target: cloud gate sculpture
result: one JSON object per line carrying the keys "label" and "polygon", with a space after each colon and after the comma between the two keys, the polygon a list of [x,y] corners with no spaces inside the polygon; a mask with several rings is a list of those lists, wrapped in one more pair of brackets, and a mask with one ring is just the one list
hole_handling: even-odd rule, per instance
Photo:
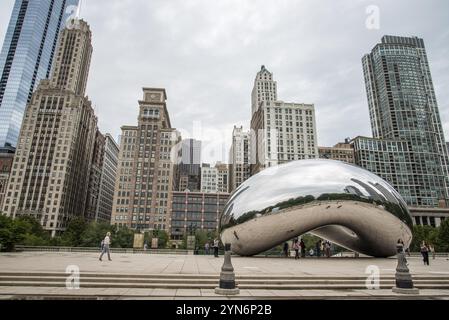
{"label": "cloud gate sculpture", "polygon": [[395,255],[397,239],[402,239],[406,248],[410,245],[412,237],[412,220],[405,202],[399,194],[390,184],[365,169],[338,161],[313,159],[296,161],[267,169],[252,177],[239,186],[231,196],[220,217],[220,229],[222,242],[231,244],[232,251],[238,255],[249,256],[260,253],[306,233],[310,233],[356,252],[376,257],[387,257]]}

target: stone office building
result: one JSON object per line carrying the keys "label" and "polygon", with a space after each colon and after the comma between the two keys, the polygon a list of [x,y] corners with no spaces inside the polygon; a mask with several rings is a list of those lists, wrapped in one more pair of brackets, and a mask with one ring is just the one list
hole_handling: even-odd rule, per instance
{"label": "stone office building", "polygon": [[71,26],[62,32],[54,62],[53,72],[50,79],[41,81],[26,109],[21,129],[5,200],[3,206],[3,212],[12,217],[19,215],[32,215],[40,221],[44,228],[54,235],[65,230],[68,222],[74,217],[85,215],[86,203],[93,154],[95,147],[97,128],[97,118],[90,102],[85,94],[92,50],[91,39],[92,35],[88,24],[81,20],[72,20]]}
{"label": "stone office building", "polygon": [[251,174],[254,175],[266,168],[296,160],[309,159],[313,159],[318,158],[318,152],[315,113],[314,104],[289,103],[277,100],[277,87],[272,74],[263,65],[261,71],[257,74],[254,85],[252,99],[251,140]]}
{"label": "stone office building", "polygon": [[172,153],[173,148],[181,141],[179,134],[171,125],[166,103],[167,97],[165,89],[155,88],[143,88],[143,99],[139,101],[138,126],[122,126],[122,132],[120,144],[119,161],[115,185],[112,218],[112,225],[125,226],[142,231],[149,230],[164,230],[169,231],[169,206],[174,184],[173,179],[175,162]]}
{"label": "stone office building", "polygon": [[224,193],[185,192],[174,192],[172,198],[170,209],[170,214],[171,218],[170,223],[170,238],[173,240],[182,240],[184,235],[193,233],[197,230],[202,230],[214,234],[217,236],[219,215],[223,210],[228,200],[230,194]]}

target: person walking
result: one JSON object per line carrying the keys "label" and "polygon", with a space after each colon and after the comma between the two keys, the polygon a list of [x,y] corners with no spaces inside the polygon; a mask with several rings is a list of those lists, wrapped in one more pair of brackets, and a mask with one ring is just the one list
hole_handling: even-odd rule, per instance
{"label": "person walking", "polygon": [[103,241],[103,247],[102,252],[99,258],[100,261],[102,261],[102,258],[105,253],[107,253],[109,262],[113,260],[110,257],[110,252],[109,248],[111,240],[110,239],[111,233],[109,232],[108,231]]}
{"label": "person walking", "polygon": [[330,258],[331,253],[330,252],[331,245],[329,241],[326,241],[325,244],[325,254],[327,258]]}
{"label": "person walking", "polygon": [[210,248],[209,242],[206,242],[205,247],[205,254],[208,255],[209,255],[210,251],[209,252]]}
{"label": "person walking", "polygon": [[306,247],[304,242],[302,238],[300,241],[300,243],[301,257],[304,258],[306,257]]}
{"label": "person walking", "polygon": [[295,239],[294,243],[293,248],[295,251],[295,260],[299,259],[299,255],[300,245],[298,239]]}
{"label": "person walking", "polygon": [[289,246],[287,242],[285,242],[283,246],[283,253],[286,258],[288,258],[289,254],[288,256],[289,250]]}
{"label": "person walking", "polygon": [[420,248],[421,253],[423,257],[424,266],[425,265],[429,265],[429,249],[425,241],[423,241]]}
{"label": "person walking", "polygon": [[214,241],[214,255],[215,257],[219,257],[219,240],[216,238]]}

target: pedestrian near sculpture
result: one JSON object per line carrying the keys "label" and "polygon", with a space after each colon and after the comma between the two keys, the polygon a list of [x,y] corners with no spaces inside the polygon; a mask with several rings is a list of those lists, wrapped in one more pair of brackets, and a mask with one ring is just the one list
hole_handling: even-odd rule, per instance
{"label": "pedestrian near sculpture", "polygon": [[423,259],[424,265],[429,265],[429,249],[427,243],[424,241],[423,241],[420,248],[420,251],[422,255]]}
{"label": "pedestrian near sculpture", "polygon": [[329,241],[326,241],[324,246],[325,250],[325,254],[327,258],[330,258],[331,252],[330,253],[331,245]]}
{"label": "pedestrian near sculpture", "polygon": [[109,233],[108,231],[103,241],[103,247],[102,252],[99,258],[100,261],[102,261],[102,258],[105,253],[107,253],[109,262],[110,261],[112,261],[110,257],[110,252],[109,248],[111,241],[110,237],[111,235],[110,231]]}
{"label": "pedestrian near sculpture", "polygon": [[299,259],[299,255],[300,245],[298,240],[296,239],[294,242],[293,248],[295,251],[295,260]]}
{"label": "pedestrian near sculpture", "polygon": [[214,255],[215,257],[219,257],[219,241],[220,240],[216,239],[214,241]]}

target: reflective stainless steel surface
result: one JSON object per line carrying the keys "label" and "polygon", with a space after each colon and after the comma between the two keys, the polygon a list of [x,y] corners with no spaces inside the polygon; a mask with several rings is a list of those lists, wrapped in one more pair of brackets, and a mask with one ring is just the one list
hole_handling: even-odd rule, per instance
{"label": "reflective stainless steel surface", "polygon": [[356,166],[333,160],[314,160],[295,161],[279,166],[266,169],[243,183],[231,196],[220,218],[220,230],[223,243],[231,243],[233,253],[241,255],[252,255],[260,253],[293,238],[309,232],[353,251],[377,257],[395,256],[397,239],[402,239],[407,248],[412,240],[412,220],[405,202],[389,183],[368,171]]}

